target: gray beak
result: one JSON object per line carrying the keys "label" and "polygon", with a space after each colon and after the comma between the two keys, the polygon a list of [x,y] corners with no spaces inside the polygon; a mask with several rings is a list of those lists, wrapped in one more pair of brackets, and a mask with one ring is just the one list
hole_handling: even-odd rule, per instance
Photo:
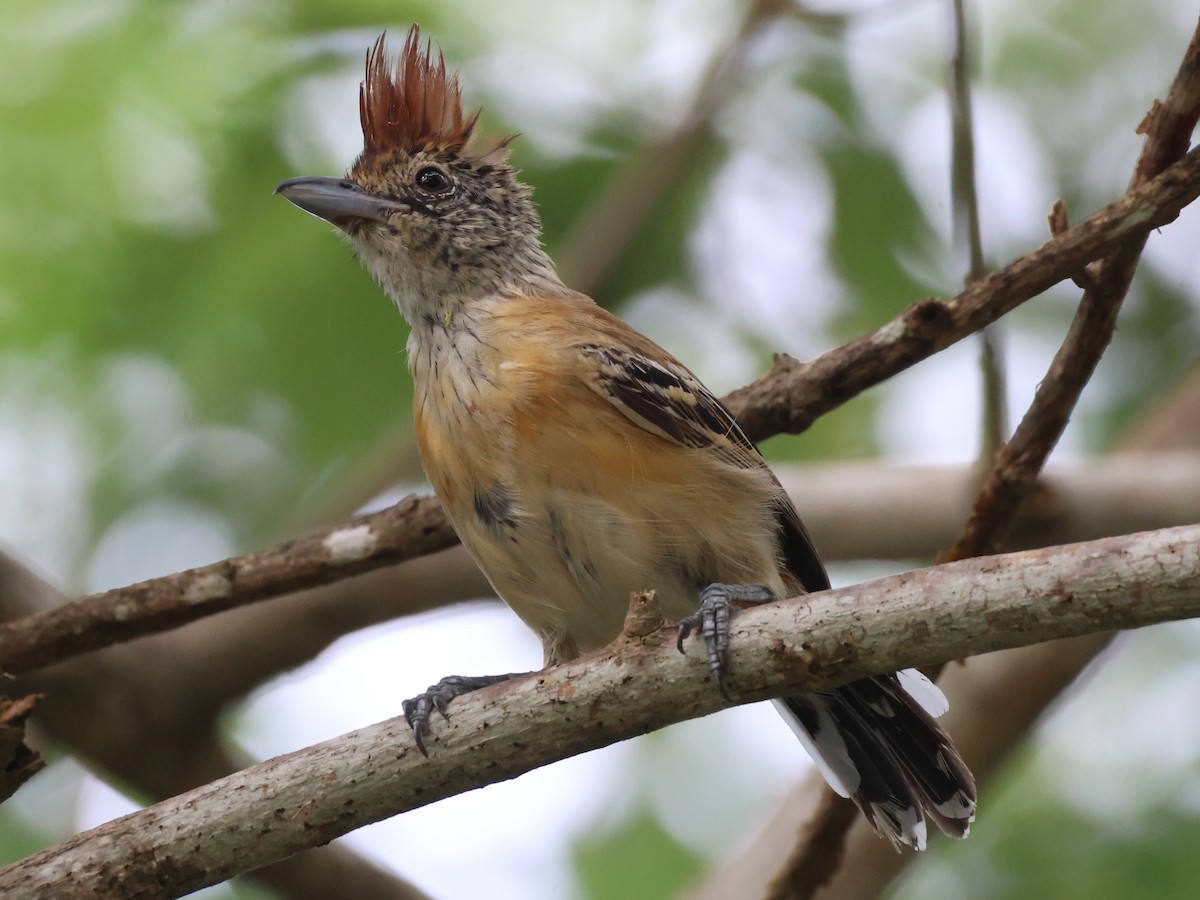
{"label": "gray beak", "polygon": [[326,177],[301,177],[284,181],[273,192],[281,195],[301,209],[334,225],[344,231],[353,220],[369,220],[386,223],[388,214],[394,207],[391,202],[365,193],[351,180]]}

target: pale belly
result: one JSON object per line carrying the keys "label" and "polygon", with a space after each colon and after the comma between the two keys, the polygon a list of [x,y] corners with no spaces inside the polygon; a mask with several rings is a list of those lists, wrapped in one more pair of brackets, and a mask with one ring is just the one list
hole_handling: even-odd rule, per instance
{"label": "pale belly", "polygon": [[753,512],[755,506],[744,501],[732,510],[700,509],[694,516],[686,513],[693,506],[694,489],[626,484],[606,498],[603,490],[581,494],[544,477],[537,491],[524,494],[509,486],[520,479],[513,473],[513,480],[492,482],[505,485],[502,491],[454,504],[451,514],[457,531],[501,598],[541,637],[548,661],[557,661],[604,646],[620,634],[631,592],[654,589],[666,619],[675,621],[695,610],[701,589],[713,582],[765,584],[783,596],[771,520]]}
{"label": "pale belly", "polygon": [[502,599],[540,636],[548,651],[566,642],[582,653],[608,644],[619,635],[632,591],[656,590],[664,616],[674,621],[690,613],[696,607],[699,592],[708,582],[700,572],[691,569],[681,547],[685,542],[664,523],[634,523],[605,501],[576,498],[535,508],[514,506],[511,518],[497,524],[472,512],[454,516],[456,530]]}

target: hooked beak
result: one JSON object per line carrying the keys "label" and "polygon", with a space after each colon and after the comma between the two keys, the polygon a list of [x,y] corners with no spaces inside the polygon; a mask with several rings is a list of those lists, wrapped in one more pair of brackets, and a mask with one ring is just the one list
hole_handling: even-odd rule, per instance
{"label": "hooked beak", "polygon": [[394,209],[392,202],[365,193],[353,181],[328,177],[300,177],[284,181],[273,192],[281,195],[301,209],[332,224],[345,232],[355,220],[371,220],[387,224],[388,213]]}

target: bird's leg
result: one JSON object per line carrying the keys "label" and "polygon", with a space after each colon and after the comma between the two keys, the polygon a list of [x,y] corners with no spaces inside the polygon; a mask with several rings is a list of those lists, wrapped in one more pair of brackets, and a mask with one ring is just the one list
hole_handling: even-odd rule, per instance
{"label": "bird's leg", "polygon": [[754,584],[735,584],[713,583],[700,592],[700,605],[696,612],[679,621],[677,644],[679,651],[683,653],[683,643],[693,631],[698,631],[705,641],[709,668],[723,696],[730,699],[722,680],[728,669],[729,638],[731,618],[739,603],[759,604],[775,600],[774,593],[766,586]]}
{"label": "bird's leg", "polygon": [[416,746],[424,756],[428,756],[423,737],[428,731],[430,716],[435,710],[448,720],[447,705],[456,697],[514,678],[527,673],[509,673],[500,675],[472,677],[464,676],[448,676],[431,686],[424,692],[402,703],[403,715],[413,731]]}

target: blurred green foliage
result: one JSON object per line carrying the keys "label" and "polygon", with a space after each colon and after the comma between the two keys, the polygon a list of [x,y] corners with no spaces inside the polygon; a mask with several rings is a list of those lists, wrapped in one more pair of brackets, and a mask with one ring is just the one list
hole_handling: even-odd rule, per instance
{"label": "blurred green foliage", "polygon": [[593,900],[628,896],[635,887],[638,898],[667,898],[675,896],[703,871],[703,860],[672,837],[652,815],[643,813],[633,817],[619,828],[601,836],[587,838],[577,844],[573,851],[577,872],[583,886],[583,896]]}

